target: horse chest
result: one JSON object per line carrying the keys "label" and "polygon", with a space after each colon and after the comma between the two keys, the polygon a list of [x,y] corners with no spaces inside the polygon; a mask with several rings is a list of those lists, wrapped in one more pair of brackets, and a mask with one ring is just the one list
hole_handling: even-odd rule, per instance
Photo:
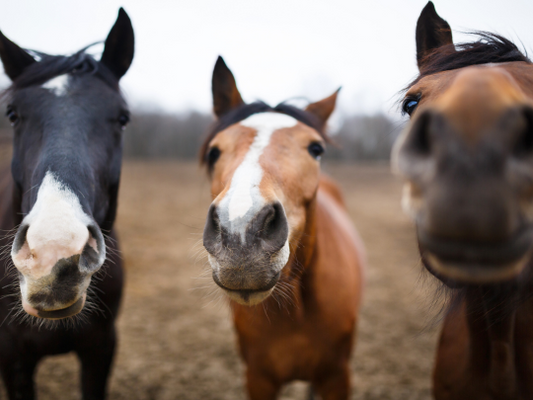
{"label": "horse chest", "polygon": [[[351,334],[342,334],[323,324],[324,321],[317,321],[315,316],[303,318],[282,318],[271,315],[269,320],[265,318],[255,318],[244,324],[240,318],[235,319],[241,353],[246,363],[269,371],[281,381],[287,381],[295,379],[308,380],[314,376],[319,368],[327,367],[328,363],[335,362],[331,349],[338,349],[340,345],[348,349],[351,344]],[[318,329],[317,325],[323,327]]]}

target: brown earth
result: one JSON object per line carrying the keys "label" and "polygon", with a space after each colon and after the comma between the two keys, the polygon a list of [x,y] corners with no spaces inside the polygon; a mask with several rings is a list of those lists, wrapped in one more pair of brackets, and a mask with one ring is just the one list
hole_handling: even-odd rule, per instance
{"label": "brown earth", "polygon": [[[119,324],[120,342],[109,392],[109,399],[131,400],[168,399],[244,399],[243,382],[243,366],[236,351],[235,338],[228,310],[223,298],[212,293],[215,286],[206,271],[205,261],[201,252],[201,235],[209,200],[209,186],[203,172],[195,164],[171,162],[165,163],[127,162],[124,168],[117,225],[126,265],[127,283]],[[411,225],[400,209],[401,185],[390,173],[387,165],[327,165],[326,169],[343,187],[350,213],[366,244],[369,266],[356,350],[352,359],[353,399],[430,399],[430,378],[438,329],[431,323],[435,312],[430,307],[433,290],[430,279],[423,279]],[[40,366],[37,375],[39,400],[79,399],[78,362],[74,354],[46,359]],[[282,399],[305,399],[306,384],[296,383],[284,389]]]}

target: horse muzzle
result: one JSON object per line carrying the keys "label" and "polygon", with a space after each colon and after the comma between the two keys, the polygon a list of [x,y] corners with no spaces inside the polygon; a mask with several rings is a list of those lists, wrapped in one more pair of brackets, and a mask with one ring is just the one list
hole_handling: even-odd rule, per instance
{"label": "horse muzzle", "polygon": [[508,239],[502,242],[490,243],[448,240],[435,237],[419,228],[418,233],[419,245],[424,263],[428,270],[437,277],[446,283],[451,282],[458,284],[493,284],[512,280],[522,273],[531,259],[533,247],[533,228],[522,228]]}
{"label": "horse muzzle", "polygon": [[33,232],[34,225],[23,223],[15,237],[12,250],[12,258],[18,273],[22,300],[23,309],[32,316],[49,319],[58,319],[70,317],[80,312],[84,307],[87,289],[90,284],[92,275],[98,271],[104,263],[106,254],[104,239],[100,230],[97,226],[92,224],[87,227],[80,225],[78,229],[69,231],[69,235],[51,235],[47,237],[43,231]]}
{"label": "horse muzzle", "polygon": [[25,312],[35,317],[53,320],[57,320],[65,318],[71,317],[79,313],[83,308],[85,304],[86,298],[86,293],[83,293],[83,295],[71,305],[64,308],[49,310],[39,308],[39,309],[32,307],[29,303],[22,299],[22,305]]}
{"label": "horse muzzle", "polygon": [[234,301],[240,304],[250,306],[258,304],[270,296],[280,278],[281,272],[276,273],[266,285],[252,289],[244,289],[240,288],[236,289],[225,286],[221,281],[216,272],[213,271],[213,279],[218,286],[223,289],[227,296]]}
{"label": "horse muzzle", "polygon": [[78,313],[83,309],[86,298],[86,293],[91,281],[92,273],[85,271],[81,267],[83,255],[75,255],[65,259],[61,259],[57,261],[49,274],[37,277],[29,273],[19,273],[23,309],[29,314],[36,317],[50,319],[60,319],[70,317]]}
{"label": "horse muzzle", "polygon": [[231,299],[241,304],[251,306],[259,303],[267,298],[272,292],[281,275],[281,271],[289,261],[290,251],[288,242],[289,230],[287,219],[281,203],[276,202],[264,206],[248,217],[232,222],[214,203],[210,208],[204,231],[203,243],[208,253],[208,259],[213,271],[213,278],[216,284],[223,289]]}

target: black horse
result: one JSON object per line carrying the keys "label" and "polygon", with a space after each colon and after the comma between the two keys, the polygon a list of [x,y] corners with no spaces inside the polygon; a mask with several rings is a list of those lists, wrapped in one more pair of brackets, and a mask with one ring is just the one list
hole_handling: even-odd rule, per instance
{"label": "black horse", "polygon": [[0,248],[11,249],[11,258],[7,252],[0,262],[0,324],[0,370],[10,399],[34,399],[33,375],[37,364],[44,356],[75,351],[81,362],[81,380],[83,399],[104,399],[116,342],[115,319],[118,311],[123,285],[123,273],[116,240],[112,228],[116,213],[122,154],[122,133],[129,119],[129,112],[118,86],[119,79],[126,73],[133,59],[134,37],[131,21],[124,10],[120,9],[117,20],[106,40],[103,54],[99,62],[82,50],[70,56],[55,56],[23,50],[0,33],[0,57],[12,84],[5,94],[8,101],[7,115],[14,129],[13,157],[10,171],[0,172],[0,230],[13,232],[0,240]]}

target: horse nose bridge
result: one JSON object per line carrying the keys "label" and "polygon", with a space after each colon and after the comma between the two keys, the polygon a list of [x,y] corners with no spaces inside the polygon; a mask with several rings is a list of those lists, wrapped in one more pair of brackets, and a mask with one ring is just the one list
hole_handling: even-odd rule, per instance
{"label": "horse nose bridge", "polygon": [[434,107],[444,114],[449,122],[463,136],[464,140],[474,143],[484,138],[498,123],[507,110],[526,101],[526,97],[512,76],[501,68],[471,67],[459,72],[451,85],[439,99],[435,102]]}

